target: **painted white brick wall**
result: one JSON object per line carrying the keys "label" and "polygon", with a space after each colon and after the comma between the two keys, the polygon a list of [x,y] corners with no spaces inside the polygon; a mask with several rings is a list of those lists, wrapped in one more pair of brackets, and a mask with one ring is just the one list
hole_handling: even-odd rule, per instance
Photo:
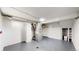
{"label": "painted white brick wall", "polygon": [[44,29],[43,32],[43,36],[46,36],[50,38],[54,38],[57,39],[62,40],[62,28],[71,28],[73,23],[73,20],[66,20],[64,21],[56,22],[49,24],[48,23],[48,28]]}

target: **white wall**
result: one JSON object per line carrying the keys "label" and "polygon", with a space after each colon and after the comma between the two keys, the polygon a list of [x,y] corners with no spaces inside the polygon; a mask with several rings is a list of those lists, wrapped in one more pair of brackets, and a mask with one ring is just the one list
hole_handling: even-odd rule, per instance
{"label": "white wall", "polygon": [[32,41],[33,34],[32,29],[31,23],[29,23],[23,22],[22,30],[21,33],[21,37],[22,35],[21,41],[26,41],[27,43]]}
{"label": "white wall", "polygon": [[70,20],[68,20],[60,21],[60,26],[63,28],[71,28],[73,25],[74,20],[72,19]]}
{"label": "white wall", "polygon": [[45,29],[43,31],[43,36],[46,36],[50,38],[61,39],[61,28],[59,24],[57,23],[54,23],[46,25],[49,27]]}
{"label": "white wall", "polygon": [[[4,33],[0,34],[0,51],[3,50],[3,39],[2,38],[3,34]],[[0,29],[2,32],[2,20],[1,11],[0,14]]]}
{"label": "white wall", "polygon": [[21,38],[22,36],[21,40],[22,42],[25,41],[26,43],[26,26],[27,26],[25,22],[23,22],[23,24],[21,32]]}
{"label": "white wall", "polygon": [[74,21],[73,32],[73,40],[72,40],[75,47],[77,51],[78,49],[79,51],[79,19],[78,19]]}
{"label": "white wall", "polygon": [[2,20],[3,24],[2,22],[3,30],[3,36],[2,40],[4,40],[3,43],[4,47],[10,45],[15,44],[21,42],[21,31],[22,23],[17,21],[10,21],[8,18],[4,17],[3,18],[3,22]]}
{"label": "white wall", "polygon": [[26,42],[31,42],[32,40],[33,35],[31,23],[26,23]]}
{"label": "white wall", "polygon": [[46,36],[50,38],[53,38],[61,40],[62,38],[62,28],[69,28],[70,27],[71,29],[73,21],[74,20],[66,20],[64,21],[56,22],[49,24],[48,23],[48,28],[45,28],[43,31],[43,36]]}
{"label": "white wall", "polygon": [[[32,36],[33,36],[31,27],[31,23],[25,23],[17,21],[13,21],[13,20],[6,17],[3,17],[2,19],[2,25],[1,23],[0,21],[0,26],[1,28],[1,24],[2,26],[3,34],[0,35],[0,49],[1,51],[3,47],[14,44],[18,43],[22,41],[31,42],[32,40]],[[1,18],[0,20],[1,21]],[[25,32],[25,33],[24,34],[24,32]],[[26,35],[25,36],[25,34],[26,34]]]}

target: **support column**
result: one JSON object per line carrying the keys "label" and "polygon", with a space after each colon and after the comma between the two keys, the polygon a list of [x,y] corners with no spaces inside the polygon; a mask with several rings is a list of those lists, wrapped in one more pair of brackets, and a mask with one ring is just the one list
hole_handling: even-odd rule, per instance
{"label": "support column", "polygon": [[36,39],[37,41],[42,40],[42,24],[40,23],[38,23],[36,29]]}

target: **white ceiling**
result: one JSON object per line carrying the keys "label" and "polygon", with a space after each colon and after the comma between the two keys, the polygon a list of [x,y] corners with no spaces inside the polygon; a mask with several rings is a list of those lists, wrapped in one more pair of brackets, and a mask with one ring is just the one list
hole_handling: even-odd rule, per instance
{"label": "white ceiling", "polygon": [[59,21],[66,19],[72,19],[78,16],[79,14],[78,15],[79,11],[79,8],[77,7],[7,7],[5,8],[6,7],[0,9],[6,14],[11,15],[13,15],[14,16],[23,18],[27,20],[27,19],[33,21],[34,20],[35,21],[39,21],[40,18],[45,18],[44,24],[45,23],[47,23]]}
{"label": "white ceiling", "polygon": [[22,11],[30,14],[30,15],[40,18],[38,17],[45,18],[47,20],[48,19],[49,20],[54,18],[61,17],[69,15],[76,13],[78,13],[79,9],[78,7],[18,7],[20,8],[15,8],[21,10]]}

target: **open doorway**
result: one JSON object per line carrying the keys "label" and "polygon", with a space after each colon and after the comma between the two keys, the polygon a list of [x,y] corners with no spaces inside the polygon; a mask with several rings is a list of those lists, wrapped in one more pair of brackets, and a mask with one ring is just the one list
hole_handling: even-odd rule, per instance
{"label": "open doorway", "polygon": [[62,28],[62,40],[70,42],[72,41],[72,28]]}
{"label": "open doorway", "polygon": [[67,36],[68,32],[68,28],[62,28],[62,40],[68,41],[68,34]]}

